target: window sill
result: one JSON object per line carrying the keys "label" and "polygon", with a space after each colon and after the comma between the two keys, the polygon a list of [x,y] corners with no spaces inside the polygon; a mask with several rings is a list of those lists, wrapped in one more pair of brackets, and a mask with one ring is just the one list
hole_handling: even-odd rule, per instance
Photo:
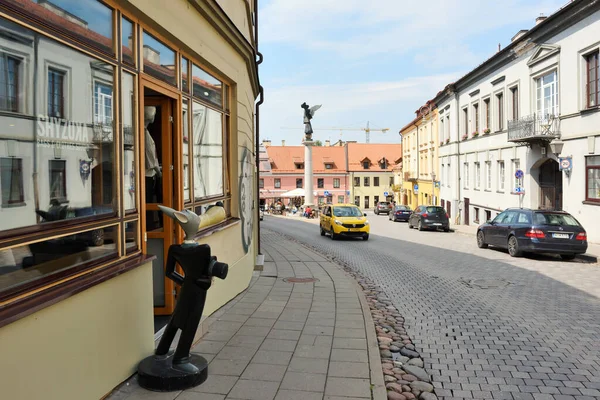
{"label": "window sill", "polygon": [[582,204],[586,205],[599,206],[600,206],[600,201],[596,201],[584,200],[586,201],[582,201]]}
{"label": "window sill", "polygon": [[196,240],[204,238],[221,231],[227,229],[232,226],[239,224],[242,221],[238,218],[234,218],[230,217],[224,221],[209,227],[199,232],[195,235],[193,239]]}
{"label": "window sill", "polygon": [[88,272],[65,282],[45,289],[40,290],[28,296],[22,297],[14,301],[4,305],[0,310],[0,328],[27,316],[57,303],[83,291],[129,271],[155,259],[155,256],[151,255],[138,254],[138,255],[122,260],[116,262],[111,265]]}
{"label": "window sill", "polygon": [[503,194],[506,192],[503,190],[497,190],[496,193]]}
{"label": "window sill", "polygon": [[488,192],[492,192],[492,190],[490,189],[486,189],[483,191]]}
{"label": "window sill", "polygon": [[26,205],[25,201],[20,203],[3,204],[2,203],[1,208],[15,208],[27,206]]}
{"label": "window sill", "polygon": [[600,106],[593,106],[595,107],[591,107],[580,110],[580,114],[582,115],[594,113],[600,111]]}

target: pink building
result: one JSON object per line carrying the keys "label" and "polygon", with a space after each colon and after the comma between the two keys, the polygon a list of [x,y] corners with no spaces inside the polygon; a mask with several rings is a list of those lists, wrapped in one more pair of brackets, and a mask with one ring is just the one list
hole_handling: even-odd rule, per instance
{"label": "pink building", "polygon": [[[282,194],[298,188],[305,189],[304,174],[304,146],[272,146],[268,145],[261,147],[260,160],[260,173],[259,186],[261,198],[261,203],[268,205],[275,201],[280,200],[286,205],[293,201],[298,206],[302,204],[302,199],[281,199]],[[313,147],[313,170],[315,199],[319,204],[327,202],[338,203],[345,203],[350,201],[349,194],[350,188],[346,165],[346,159],[345,148],[340,146],[332,147]]]}

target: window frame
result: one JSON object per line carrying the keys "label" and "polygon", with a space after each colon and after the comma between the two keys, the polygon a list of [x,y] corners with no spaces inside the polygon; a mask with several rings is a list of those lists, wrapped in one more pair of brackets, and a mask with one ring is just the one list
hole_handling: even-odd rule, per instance
{"label": "window frame", "polygon": [[[560,114],[560,82],[558,74],[558,70],[555,68],[548,71],[545,71],[533,77],[534,105],[538,119],[545,119],[547,115],[552,115],[557,118]],[[546,86],[555,91],[551,95],[554,104],[548,109],[545,108],[543,98],[539,98],[540,94],[543,94]],[[553,75],[553,82],[546,84],[543,83],[543,79],[549,75]],[[552,113],[547,112],[550,109]]]}
{"label": "window frame", "polygon": [[[53,118],[68,119],[68,116],[66,112],[67,106],[66,104],[67,100],[65,94],[66,91],[65,86],[67,86],[68,72],[54,66],[48,66],[46,73],[46,84],[48,89],[47,94],[47,99],[46,103],[47,111],[46,116]],[[54,84],[51,84],[51,74],[54,76],[60,76],[61,80],[60,84],[58,86],[62,92],[60,97],[61,101],[58,108],[59,115],[54,114],[56,106],[54,102],[55,97],[54,92]],[[50,101],[52,96],[52,102]]]}
{"label": "window frame", "polygon": [[363,176],[363,186],[366,187],[370,187],[370,177],[365,176],[364,178]]}
{"label": "window frame", "polygon": [[274,188],[276,189],[280,189],[281,187],[281,178],[274,178]]}
{"label": "window frame", "polygon": [[474,189],[476,190],[480,190],[481,188],[481,166],[479,161],[476,161],[474,164],[475,170],[474,172],[475,176]]}
{"label": "window frame", "polygon": [[489,130],[490,132],[492,131],[491,122],[491,99],[489,95],[488,97],[484,98],[483,101],[485,119],[484,120],[485,126],[484,130]]}
{"label": "window frame", "polygon": [[353,187],[358,187],[362,186],[360,184],[360,177],[355,176],[354,178],[353,176]]}
{"label": "window frame", "polygon": [[373,186],[375,187],[379,187],[380,185],[380,178],[378,177],[374,177],[373,180]]}
{"label": "window frame", "polygon": [[[23,58],[16,56],[5,51],[0,51],[0,57],[4,59],[3,61],[6,65],[6,70],[2,71],[0,68],[0,73],[4,72],[6,75],[6,82],[3,82],[7,94],[7,98],[4,101],[7,107],[1,107],[3,103],[0,98],[0,111],[17,113],[21,112],[21,95],[20,91],[23,65]],[[11,91],[9,88],[11,87],[10,78],[10,67],[9,62],[11,61],[15,62],[14,69],[15,75],[12,80],[15,82],[13,86],[14,88],[14,103],[11,103],[14,108],[8,107]]]}
{"label": "window frame", "polygon": [[496,189],[500,192],[504,192],[505,190],[506,171],[505,170],[505,161],[503,160],[498,160],[498,189]]}
{"label": "window frame", "polygon": [[[596,50],[584,55],[585,75],[585,91],[586,95],[585,102],[587,109],[598,107],[600,104],[599,100],[600,100],[600,50],[596,49]],[[592,71],[592,67],[590,67],[590,58],[594,56],[596,78],[591,83],[590,76],[590,72]],[[595,102],[594,104],[591,104],[591,94],[590,87],[592,83],[595,87],[595,91],[593,94]]]}
{"label": "window frame", "polygon": [[494,94],[494,98],[496,105],[495,110],[496,108],[496,127],[495,132],[502,132],[505,128],[505,117],[504,100],[505,102],[504,95],[504,90],[500,90]]}
{"label": "window frame", "polygon": [[324,180],[324,178],[317,178],[317,188],[322,189],[323,189],[325,185]]}
{"label": "window frame", "polygon": [[296,178],[296,188],[303,188],[303,178]]}
{"label": "window frame", "polygon": [[519,84],[512,86],[509,88],[510,98],[511,112],[511,116],[512,120],[518,120],[520,116],[519,107],[520,107],[519,88]]}
{"label": "window frame", "polygon": [[[589,193],[590,189],[589,187],[590,179],[590,170],[599,171],[597,172],[600,176],[600,155],[591,155],[585,157],[585,201],[587,202],[600,204],[600,182],[598,188],[598,198],[589,197]],[[588,161],[594,158],[598,158],[598,165],[588,165]]]}
{"label": "window frame", "polygon": [[463,184],[464,189],[469,189],[470,182],[469,169],[469,164],[468,162],[464,162],[463,166],[464,170],[464,174],[463,174],[465,178],[464,181],[464,186]]}
{"label": "window frame", "polygon": [[[67,186],[67,177],[66,179],[67,171],[67,164],[66,160],[58,159],[49,159],[48,162],[48,171],[50,179],[49,181],[50,185],[49,190],[49,196],[50,200],[56,199],[60,201],[61,203],[66,201],[68,199]],[[53,196],[53,192],[52,185],[53,181],[52,176],[53,178],[53,172],[58,171],[51,165],[55,163],[61,163],[64,168],[60,170],[63,174],[61,179],[62,181],[63,192],[60,197]]]}
{"label": "window frame", "polygon": [[[0,183],[2,192],[0,193],[1,199],[1,208],[10,208],[14,207],[25,206],[24,187],[23,159],[18,157],[0,157]],[[11,180],[8,197],[6,203],[5,200],[4,191],[7,185],[2,183],[1,178],[4,174],[3,168],[9,168]],[[17,183],[19,196],[17,200],[11,198],[13,187],[12,188],[13,182],[12,182],[15,169],[15,161],[17,165],[16,171],[18,171],[18,178]],[[3,166],[4,161],[10,161],[11,165],[8,167]]]}
{"label": "window frame", "polygon": [[333,188],[340,188],[341,183],[341,179],[339,178],[333,178]]}
{"label": "window frame", "polygon": [[492,165],[491,161],[486,161],[485,164],[486,172],[485,170],[486,176],[486,181],[485,190],[490,191],[492,190]]}
{"label": "window frame", "polygon": [[259,189],[264,189],[264,178],[259,178]]}
{"label": "window frame", "polygon": [[480,133],[480,126],[479,105],[479,101],[475,101],[477,102],[472,103],[472,111],[474,115],[473,121],[473,133]]}

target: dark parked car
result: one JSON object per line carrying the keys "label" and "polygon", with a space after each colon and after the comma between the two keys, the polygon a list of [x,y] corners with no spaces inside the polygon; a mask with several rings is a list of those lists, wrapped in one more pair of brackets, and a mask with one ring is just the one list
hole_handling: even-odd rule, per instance
{"label": "dark parked car", "polygon": [[410,207],[405,205],[398,205],[400,206],[395,206],[393,210],[389,213],[389,220],[394,222],[399,221],[408,221],[412,211]]}
{"label": "dark parked car", "polygon": [[477,233],[477,243],[479,248],[485,248],[489,245],[508,249],[509,254],[516,258],[526,252],[535,253],[550,253],[559,254],[564,259],[571,260],[578,254],[586,253],[587,247],[587,235],[585,230],[575,218],[567,212],[557,211],[536,210],[516,208],[517,209],[507,209],[491,221],[486,222],[479,227]]}
{"label": "dark parked car", "polygon": [[438,230],[442,228],[445,232],[449,232],[449,218],[445,209],[439,206],[418,206],[410,216],[408,222],[408,227],[411,228],[416,227],[421,231],[427,229],[434,229]]}
{"label": "dark parked car", "polygon": [[391,211],[392,207],[390,202],[378,202],[375,207],[374,212],[377,216],[381,213],[389,214]]}

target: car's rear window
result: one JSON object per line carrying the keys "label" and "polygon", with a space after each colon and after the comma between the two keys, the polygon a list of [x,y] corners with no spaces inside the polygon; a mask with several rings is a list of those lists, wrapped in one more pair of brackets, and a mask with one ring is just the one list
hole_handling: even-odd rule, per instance
{"label": "car's rear window", "polygon": [[537,225],[572,226],[581,226],[576,219],[569,214],[557,213],[547,213],[535,212],[534,215],[534,223]]}
{"label": "car's rear window", "polygon": [[433,207],[426,207],[427,214],[428,213],[436,214],[439,213],[445,213],[445,209],[441,207],[437,207],[431,206]]}
{"label": "car's rear window", "polygon": [[410,207],[405,206],[401,205],[403,206],[398,206],[397,205],[396,210],[401,211],[411,211]]}
{"label": "car's rear window", "polygon": [[387,202],[381,202],[378,204],[385,206],[389,205],[391,203]]}

